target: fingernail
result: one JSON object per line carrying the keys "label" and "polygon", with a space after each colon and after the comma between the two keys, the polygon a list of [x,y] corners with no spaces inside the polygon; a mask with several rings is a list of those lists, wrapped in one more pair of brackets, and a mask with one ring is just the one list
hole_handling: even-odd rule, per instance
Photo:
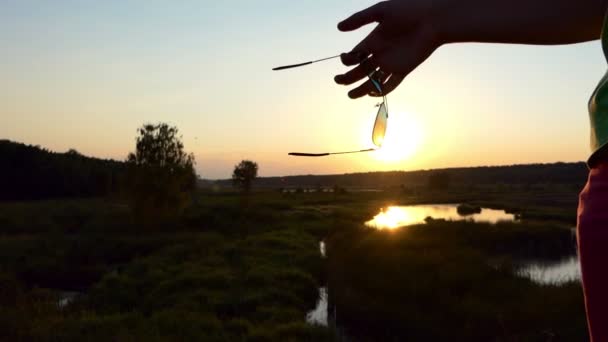
{"label": "fingernail", "polygon": [[354,99],[356,98],[354,91],[352,91],[348,92],[348,94],[349,98]]}
{"label": "fingernail", "polygon": [[339,84],[341,84],[343,79],[343,75],[337,75],[334,77],[334,81]]}

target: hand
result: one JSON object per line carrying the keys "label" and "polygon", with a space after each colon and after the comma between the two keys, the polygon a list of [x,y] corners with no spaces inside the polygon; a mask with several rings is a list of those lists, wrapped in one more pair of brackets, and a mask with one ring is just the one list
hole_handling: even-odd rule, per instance
{"label": "hand", "polygon": [[[422,0],[391,0],[381,2],[353,15],[338,24],[338,29],[342,31],[352,31],[370,23],[377,22],[375,29],[350,52],[341,55],[342,63],[348,66],[358,65],[345,74],[336,76],[335,80],[337,84],[349,85],[367,77],[370,70],[378,68],[386,75],[381,81],[383,85],[383,94],[378,94],[369,80],[347,93],[352,98],[358,98],[365,95],[376,96],[386,95],[395,89],[410,72],[423,62],[442,44],[435,30],[431,19],[432,3],[438,1]],[[361,62],[367,57],[366,63]]]}

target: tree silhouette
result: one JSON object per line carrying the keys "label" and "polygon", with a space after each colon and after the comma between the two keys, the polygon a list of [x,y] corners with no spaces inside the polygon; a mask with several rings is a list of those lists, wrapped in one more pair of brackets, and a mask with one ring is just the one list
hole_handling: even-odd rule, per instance
{"label": "tree silhouette", "polygon": [[239,187],[246,194],[250,192],[252,181],[257,177],[258,167],[257,163],[249,160],[242,160],[239,164],[235,166],[232,176],[233,185]]}
{"label": "tree silhouette", "polygon": [[195,160],[193,155],[186,153],[177,128],[164,123],[144,124],[138,131],[138,136],[136,140],[136,152],[128,154],[127,161],[129,168],[129,190],[132,208],[137,218],[144,222],[152,222],[173,217],[179,215],[187,205],[196,186],[196,175],[194,169]]}

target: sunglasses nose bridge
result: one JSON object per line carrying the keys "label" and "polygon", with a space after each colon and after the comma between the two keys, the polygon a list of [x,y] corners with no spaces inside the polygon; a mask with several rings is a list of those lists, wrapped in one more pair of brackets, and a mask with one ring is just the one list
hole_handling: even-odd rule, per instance
{"label": "sunglasses nose bridge", "polygon": [[382,81],[385,77],[385,73],[380,70],[376,70],[372,72],[367,75],[374,86],[376,90],[376,92],[372,95],[383,95],[382,85]]}
{"label": "sunglasses nose bridge", "polygon": [[383,95],[382,86],[383,81],[385,77],[385,73],[375,67],[372,63],[370,59],[372,57],[366,57],[361,60],[360,64],[367,73],[368,78],[373,85],[375,89],[372,95]]}

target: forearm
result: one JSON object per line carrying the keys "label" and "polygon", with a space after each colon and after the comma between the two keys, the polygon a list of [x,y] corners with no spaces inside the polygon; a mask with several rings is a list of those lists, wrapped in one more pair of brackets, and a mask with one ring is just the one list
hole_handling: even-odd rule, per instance
{"label": "forearm", "polygon": [[566,44],[582,42],[600,38],[602,24],[608,1],[603,0],[452,0],[434,0],[431,12],[433,28],[441,41],[446,43],[463,42],[510,43],[525,44]]}

